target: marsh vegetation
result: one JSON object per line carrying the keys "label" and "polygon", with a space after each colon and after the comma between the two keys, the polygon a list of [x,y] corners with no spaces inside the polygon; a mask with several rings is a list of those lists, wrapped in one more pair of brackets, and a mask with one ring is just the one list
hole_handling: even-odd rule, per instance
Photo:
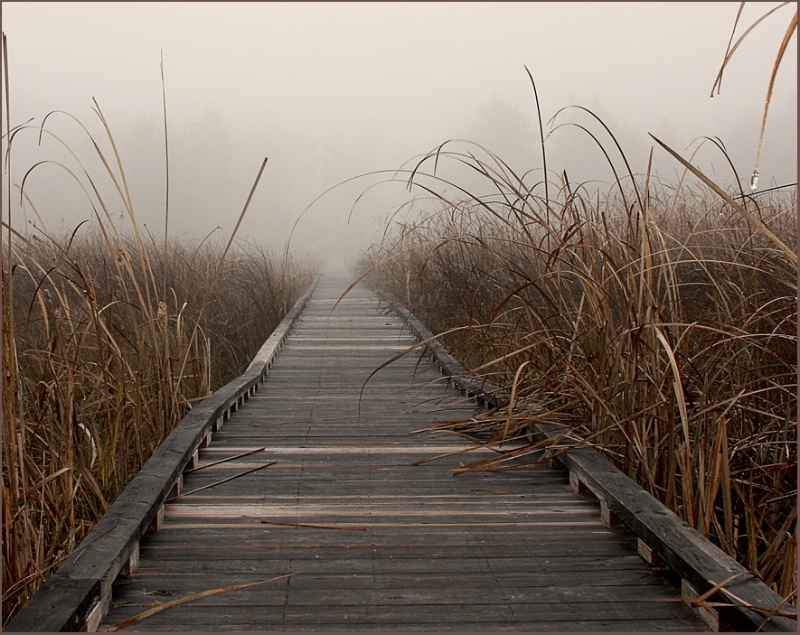
{"label": "marsh vegetation", "polygon": [[[91,218],[69,231],[47,231],[47,210],[38,210],[21,183],[8,183],[8,209],[12,209],[11,191],[36,222],[15,224],[9,216],[3,222],[2,354],[3,358],[3,617],[6,622],[75,548],[156,448],[194,404],[240,373],[311,280],[310,268],[286,256],[276,257],[258,246],[210,240],[188,240],[150,234],[138,225],[115,143],[98,107],[101,134],[86,132],[103,167],[99,172],[83,169],[87,157],[74,153],[71,164],[61,164],[83,188]],[[10,147],[18,135],[47,133],[45,122],[12,130]],[[25,178],[42,167],[30,166]],[[121,218],[110,211],[122,207]]]}
{"label": "marsh vegetation", "polygon": [[[408,177],[428,193],[431,211],[398,226],[361,263],[377,286],[409,305],[472,371],[513,395],[510,403],[476,421],[445,422],[439,427],[460,434],[487,433],[498,448],[512,440],[524,446],[469,465],[471,469],[502,469],[509,456],[534,455],[535,446],[525,445],[526,428],[537,421],[560,424],[566,436],[596,446],[641,485],[787,597],[795,593],[796,543],[796,350],[796,256],[785,246],[796,244],[796,190],[755,193],[733,190],[726,201],[697,181],[672,184],[645,175],[625,174],[602,195],[570,181],[565,172],[548,184],[530,174],[519,176],[486,149],[457,144],[443,147],[421,161]],[[485,182],[479,193],[445,181],[425,167],[449,161],[468,167]]]}
{"label": "marsh vegetation", "polygon": [[[499,450],[495,457],[465,465],[464,470],[504,470],[510,457],[541,456],[541,448],[528,441],[527,428],[538,422],[558,424],[567,439],[596,447],[639,484],[793,603],[796,596],[797,436],[797,183],[757,185],[764,133],[776,73],[798,22],[795,12],[777,51],[764,107],[759,147],[753,172],[740,176],[720,138],[704,138],[688,159],[654,136],[649,161],[635,171],[614,133],[596,114],[583,107],[562,108],[551,120],[550,134],[566,126],[590,137],[611,178],[607,186],[577,181],[547,160],[545,128],[531,72],[542,153],[521,173],[488,148],[462,141],[448,141],[394,176],[421,194],[413,203],[423,210],[416,217],[391,224],[383,241],[365,255],[360,269],[373,283],[417,313],[476,376],[487,380],[511,396],[506,403],[476,420],[441,422],[436,429],[479,438]],[[725,161],[727,181],[721,184],[696,166],[695,158],[703,146]],[[724,69],[744,38],[780,5],[766,12],[736,40],[733,33],[712,91],[719,92]],[[654,152],[672,160],[679,170],[674,180],[660,179],[653,171]],[[556,440],[543,456],[561,451]]]}

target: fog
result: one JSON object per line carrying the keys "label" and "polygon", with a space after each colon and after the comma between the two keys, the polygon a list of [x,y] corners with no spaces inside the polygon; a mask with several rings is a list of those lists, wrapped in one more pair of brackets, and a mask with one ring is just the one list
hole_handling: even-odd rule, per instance
{"label": "fog", "polygon": [[[291,250],[323,257],[354,252],[379,238],[387,219],[422,191],[408,191],[398,170],[446,141],[465,138],[495,152],[520,171],[541,169],[541,150],[535,99],[526,66],[536,83],[546,135],[554,124],[582,124],[609,143],[598,123],[578,108],[568,108],[547,124],[562,107],[583,106],[600,116],[621,142],[635,172],[645,173],[652,134],[689,157],[704,136],[721,138],[743,182],[748,182],[755,164],[764,103],[776,54],[793,14],[792,5],[782,7],[752,31],[727,65],[719,96],[708,99],[730,39],[739,3],[65,3],[3,2],[2,29],[7,38],[11,128],[48,117],[46,128],[68,145],[104,193],[113,191],[95,151],[73,116],[87,127],[108,157],[114,156],[92,102],[97,101],[117,144],[138,220],[155,236],[163,236],[167,201],[162,56],[169,156],[169,233],[190,239],[231,236],[264,157],[268,163],[237,236],[239,240],[281,251],[295,225]],[[18,185],[33,165],[24,187],[39,213],[12,196],[12,219],[55,232],[94,217],[88,196],[59,163],[71,168],[88,188],[75,159],[48,133],[39,147],[37,131],[31,127],[12,137],[11,180]],[[760,170],[762,188],[797,181],[797,96],[796,39],[794,35],[775,81]],[[587,134],[574,125],[559,128],[546,139],[548,169],[566,169],[572,181],[606,184],[614,179],[603,155]],[[709,143],[696,154],[695,161],[725,186],[736,182],[726,158]],[[682,170],[661,148],[654,147],[654,166],[660,178],[677,182]],[[777,3],[746,4],[736,36]],[[105,193],[111,214],[124,219],[122,200]]]}

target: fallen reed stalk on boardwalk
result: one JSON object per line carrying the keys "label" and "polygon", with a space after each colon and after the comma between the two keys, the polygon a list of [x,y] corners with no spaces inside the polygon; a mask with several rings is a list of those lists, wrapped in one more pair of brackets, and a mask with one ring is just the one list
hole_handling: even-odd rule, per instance
{"label": "fallen reed stalk on boardwalk", "polygon": [[[477,432],[500,448],[510,440],[525,442],[527,426],[537,422],[562,424],[565,434],[601,449],[627,474],[791,601],[796,592],[797,416],[797,368],[796,257],[786,246],[796,244],[796,189],[749,193],[737,188],[722,197],[694,180],[671,184],[652,177],[649,164],[644,175],[635,175],[612,133],[595,117],[625,167],[604,196],[570,180],[565,172],[533,183],[534,170],[521,177],[489,150],[469,144],[445,143],[407,172],[409,185],[419,187],[433,200],[432,209],[413,222],[400,224],[365,255],[362,266],[376,285],[403,302],[435,331],[474,374],[505,388],[512,402],[476,420],[443,422],[438,427],[460,434]],[[534,452],[519,447],[470,465],[466,469],[501,469],[508,458]],[[475,178],[454,182],[440,176],[448,161],[469,169]]]}
{"label": "fallen reed stalk on boardwalk", "polygon": [[[98,138],[81,123],[71,118],[87,135],[103,168],[94,173],[83,166],[89,159],[70,152],[75,165],[61,165],[81,187],[93,217],[62,236],[47,231],[47,210],[37,209],[24,184],[43,164],[31,166],[21,183],[6,183],[20,199],[8,202],[8,210],[25,209],[38,219],[32,229],[14,221],[9,211],[3,221],[2,321],[3,389],[3,622],[7,622],[77,545],[192,405],[244,371],[264,341],[310,282],[311,271],[285,256],[276,258],[258,246],[234,244],[235,231],[226,244],[151,237],[137,223],[125,175],[109,125],[95,103],[102,130]],[[12,161],[13,145],[24,133],[57,138],[49,115],[40,125],[27,124],[9,131],[5,163]],[[129,230],[108,210],[122,206]]]}

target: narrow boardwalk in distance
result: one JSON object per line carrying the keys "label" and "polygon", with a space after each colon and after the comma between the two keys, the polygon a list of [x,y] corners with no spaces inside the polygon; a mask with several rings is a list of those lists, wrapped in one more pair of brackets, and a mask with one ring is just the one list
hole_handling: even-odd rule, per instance
{"label": "narrow boardwalk in distance", "polygon": [[474,452],[416,465],[411,464],[473,445],[449,434],[414,433],[439,420],[473,416],[474,406],[448,387],[433,364],[413,353],[386,367],[364,384],[372,371],[415,342],[398,318],[381,310],[371,291],[359,286],[333,307],[353,276],[343,271],[327,270],[261,388],[229,420],[200,453],[197,470],[187,472],[181,496],[165,506],[164,522],[141,541],[139,567],[115,583],[111,608],[99,628],[106,629],[150,608],[202,591],[287,576],[277,580],[184,603],[129,626],[124,631],[432,630],[595,631],[705,630],[704,623],[680,602],[680,588],[665,581],[636,555],[635,540],[625,532],[604,526],[595,497],[571,491],[566,472],[550,466],[499,472],[477,472],[454,477],[447,471],[478,456]]}

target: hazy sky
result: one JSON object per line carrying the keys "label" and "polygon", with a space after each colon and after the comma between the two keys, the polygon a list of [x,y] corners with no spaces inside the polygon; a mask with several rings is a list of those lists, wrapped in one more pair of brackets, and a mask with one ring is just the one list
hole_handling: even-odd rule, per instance
{"label": "hazy sky", "polygon": [[[95,97],[114,134],[128,176],[138,217],[155,233],[163,231],[164,153],[160,58],[163,51],[170,148],[170,214],[173,232],[193,236],[230,235],[264,156],[270,159],[239,236],[280,249],[297,217],[317,196],[340,181],[369,171],[392,170],[450,138],[466,138],[485,144],[523,169],[541,167],[534,98],[525,65],[534,76],[545,121],[565,106],[582,105],[599,113],[630,151],[635,172],[645,172],[650,132],[689,154],[697,137],[718,136],[724,141],[744,181],[753,169],[763,106],[773,62],[795,7],[786,5],[751,32],[727,67],[720,95],[711,101],[709,95],[733,27],[739,3],[84,3],[2,2],[2,28],[7,37],[12,128],[32,118],[37,126],[48,112],[61,109],[75,116],[101,140],[102,127],[91,106]],[[410,197],[398,182],[370,189],[346,221],[357,196],[378,179],[362,178],[325,196],[299,221],[296,246],[326,252],[352,240],[369,241],[388,212]],[[797,180],[797,42],[794,36],[776,80],[761,169],[763,187]],[[50,229],[62,222],[71,227],[92,213],[84,195],[59,167],[37,167],[26,186]],[[572,180],[611,179],[600,154],[575,127],[558,130],[547,140],[549,168],[568,167]],[[60,160],[64,155],[52,138],[36,149],[36,133],[15,136],[12,170],[16,182],[39,159]],[[73,146],[91,174],[99,174],[100,167],[69,117],[55,114],[47,127]],[[722,156],[708,148],[700,152],[697,161],[728,185],[734,179]],[[747,4],[737,35],[776,3]],[[657,149],[657,167],[662,178],[677,179],[678,166]],[[558,121],[589,122],[577,109],[560,114]]]}

